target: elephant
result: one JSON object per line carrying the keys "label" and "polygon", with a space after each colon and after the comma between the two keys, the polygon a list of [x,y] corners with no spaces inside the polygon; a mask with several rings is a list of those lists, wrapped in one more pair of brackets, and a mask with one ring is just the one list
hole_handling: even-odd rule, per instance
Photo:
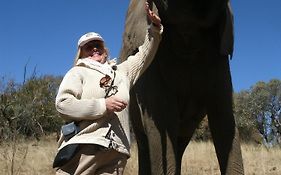
{"label": "elephant", "polygon": [[[197,127],[205,116],[207,117],[220,169],[221,174],[244,174],[243,162],[239,134],[233,112],[233,89],[229,62],[232,57],[234,41],[233,22],[233,16],[229,0],[147,0],[154,11],[160,16],[164,30],[159,47],[153,61],[130,91],[131,100],[129,106],[130,119],[138,147],[139,175],[181,174],[181,162],[183,154]],[[150,24],[143,9],[146,0],[131,0],[127,11],[120,55],[121,63],[130,55],[135,54],[138,48],[142,44],[145,33],[144,29]]]}

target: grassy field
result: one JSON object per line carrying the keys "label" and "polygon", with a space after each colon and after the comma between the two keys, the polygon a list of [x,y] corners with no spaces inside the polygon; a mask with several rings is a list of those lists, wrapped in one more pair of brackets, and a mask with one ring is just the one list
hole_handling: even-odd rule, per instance
{"label": "grassy field", "polygon": [[[38,142],[32,141],[24,141],[7,144],[0,144],[0,175],[52,175],[54,172],[51,166],[56,150],[56,142],[54,138],[47,138]],[[220,173],[212,142],[192,142],[188,147],[184,155],[183,160],[182,175],[219,175]],[[281,149],[270,149],[268,150],[262,146],[242,145],[242,151],[246,175],[281,175]],[[132,156],[129,160],[125,172],[126,175],[137,175],[137,154],[136,145],[132,144]]]}

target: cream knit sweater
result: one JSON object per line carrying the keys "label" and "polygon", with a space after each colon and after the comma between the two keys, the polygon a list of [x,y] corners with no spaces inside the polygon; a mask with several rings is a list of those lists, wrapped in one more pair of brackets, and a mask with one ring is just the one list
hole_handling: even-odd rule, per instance
{"label": "cream knit sweater", "polygon": [[[108,148],[112,148],[124,154],[130,155],[130,137],[128,111],[128,107],[122,111],[109,114],[106,112],[105,97],[105,89],[100,86],[100,80],[107,74],[113,78],[114,76],[114,70],[109,68],[110,71],[103,71],[97,67],[99,66],[89,64],[91,62],[81,60],[78,64],[69,70],[64,77],[61,83],[56,99],[56,108],[64,120],[69,121],[77,121],[82,130],[68,141],[66,143],[62,135],[59,141],[59,151],[69,144],[97,144]],[[162,25],[160,29],[151,25],[148,30],[143,45],[139,47],[139,52],[132,56],[128,57],[128,59],[117,66],[116,74],[114,82],[114,86],[117,86],[118,90],[115,96],[129,103],[129,90],[149,65],[154,57],[161,39]]]}

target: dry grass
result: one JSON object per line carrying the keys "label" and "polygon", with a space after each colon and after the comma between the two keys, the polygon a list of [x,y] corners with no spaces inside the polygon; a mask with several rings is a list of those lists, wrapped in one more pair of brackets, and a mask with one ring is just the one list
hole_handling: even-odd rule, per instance
{"label": "dry grass", "polygon": [[[210,142],[191,142],[187,148],[184,154],[182,162],[182,175],[220,175],[220,172],[214,148],[213,144]],[[281,149],[271,149],[267,150],[265,147],[261,146],[248,145],[242,144],[242,150],[245,172],[246,175],[281,175]],[[133,145],[132,149],[133,151],[131,159],[129,159],[126,169],[127,174],[137,174],[137,152],[136,145]]]}
{"label": "dry grass", "polygon": [[[56,143],[54,138],[47,138],[38,142],[26,141],[21,143],[0,145],[0,174],[7,175],[51,175],[55,173],[51,167],[53,159],[56,152]],[[242,145],[242,149],[245,171],[245,175],[277,175],[281,174],[281,149],[272,149],[268,150],[261,146],[246,145]],[[213,144],[209,142],[205,143],[192,142],[188,147],[184,155],[183,160],[182,175],[216,175],[220,174],[219,169],[214,150]],[[138,170],[136,145],[132,144],[132,157],[128,160],[128,164],[125,171],[125,175],[136,175]]]}
{"label": "dry grass", "polygon": [[[46,138],[38,142],[36,141],[19,141],[16,143],[12,143],[4,144],[0,145],[0,175],[50,175],[55,174],[52,168],[52,162],[56,152],[56,143],[53,137],[51,138]],[[16,155],[13,161],[13,154]],[[12,169],[13,166],[13,171]]]}

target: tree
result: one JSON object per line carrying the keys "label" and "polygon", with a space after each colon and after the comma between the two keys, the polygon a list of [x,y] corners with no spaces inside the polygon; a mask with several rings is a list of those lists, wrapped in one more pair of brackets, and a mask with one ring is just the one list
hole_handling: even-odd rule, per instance
{"label": "tree", "polygon": [[18,85],[12,80],[9,80],[7,83],[3,77],[1,83],[0,98],[0,140],[4,139],[11,138],[13,134],[15,131],[14,123],[15,117],[13,106],[15,104],[14,101],[15,101],[14,94],[16,93]]}
{"label": "tree", "polygon": [[268,84],[268,91],[270,92],[269,99],[269,103],[267,107],[267,114],[270,118],[269,120],[271,125],[271,129],[269,134],[272,136],[272,139],[274,143],[281,143],[281,81],[274,79],[275,80],[271,80]]}
{"label": "tree", "polygon": [[[6,137],[4,138],[9,138],[11,134],[20,134],[29,137],[34,137],[38,139],[43,135],[53,132],[57,131],[60,127],[62,123],[62,119],[58,117],[58,114],[55,108],[54,101],[55,103],[55,98],[59,84],[61,81],[61,77],[56,77],[47,75],[40,77],[33,76],[22,84],[16,86],[6,85],[1,92],[0,107],[1,111],[0,118],[0,124],[2,129],[1,133],[5,133]],[[4,135],[1,134],[2,140]]]}
{"label": "tree", "polygon": [[243,141],[252,141],[253,139],[253,135],[257,135],[252,132],[254,131],[258,131],[253,128],[256,128],[256,121],[250,109],[251,109],[251,106],[249,102],[251,97],[251,95],[250,91],[241,91],[240,93],[236,94],[234,94],[234,113],[236,120],[237,125],[239,130],[240,136]]}
{"label": "tree", "polygon": [[281,133],[281,127],[280,123],[281,119],[281,81],[274,79],[267,83],[261,81],[257,83],[248,91],[243,91],[235,95],[234,101],[235,103],[235,114],[237,121],[239,127],[242,132],[242,137],[247,138],[245,137],[246,133],[252,133],[256,128],[263,137],[266,144],[270,145],[274,145],[280,143],[281,139],[280,135]]}

